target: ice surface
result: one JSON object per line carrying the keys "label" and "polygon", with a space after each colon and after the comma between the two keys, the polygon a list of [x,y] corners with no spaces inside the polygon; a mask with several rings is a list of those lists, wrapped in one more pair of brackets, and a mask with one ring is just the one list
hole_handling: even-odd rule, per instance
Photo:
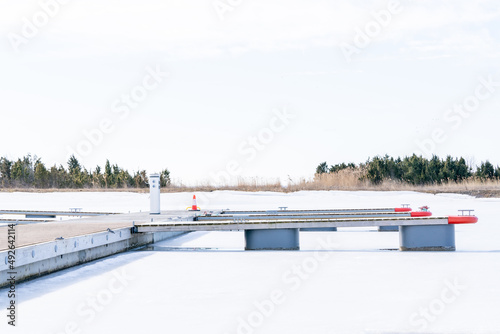
{"label": "ice surface", "polygon": [[[198,232],[155,244],[154,251],[129,252],[70,269],[18,285],[18,326],[14,329],[8,327],[6,315],[7,289],[0,290],[1,318],[0,333],[246,333],[500,333],[500,199],[476,199],[468,196],[448,194],[434,195],[409,192],[300,192],[292,194],[228,192],[197,193],[198,203],[202,210],[228,208],[233,209],[275,209],[279,206],[287,206],[292,209],[395,207],[408,202],[415,208],[428,204],[435,215],[457,214],[457,209],[474,209],[480,220],[476,225],[456,226],[457,252],[404,252],[392,251],[399,247],[398,232],[376,232],[372,229],[341,229],[337,232],[300,232],[301,251],[279,252],[244,252],[243,232]],[[0,193],[0,208],[6,209],[66,210],[70,207],[81,207],[87,211],[111,211],[122,212],[148,210],[148,194],[116,193]],[[192,194],[161,194],[162,209],[184,209],[190,205]]]}

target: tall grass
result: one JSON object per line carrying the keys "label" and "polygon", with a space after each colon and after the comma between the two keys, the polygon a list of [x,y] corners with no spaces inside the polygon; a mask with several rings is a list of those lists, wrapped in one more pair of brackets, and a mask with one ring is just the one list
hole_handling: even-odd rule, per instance
{"label": "tall grass", "polygon": [[288,187],[290,191],[311,190],[351,190],[364,189],[370,187],[370,182],[367,180],[361,180],[365,173],[365,171],[361,169],[344,169],[334,173],[316,174],[312,180],[307,180],[303,179],[298,182],[290,184]]}
{"label": "tall grass", "polygon": [[186,185],[181,182],[174,182],[167,188],[163,188],[162,191],[171,192],[194,191],[208,191],[223,190],[246,191],[252,192],[259,191],[272,191],[281,192],[285,190],[279,179],[270,179],[272,180],[255,177],[246,178],[240,177],[233,183],[226,183],[215,186],[209,181],[199,183],[195,185]]}
{"label": "tall grass", "polygon": [[385,180],[379,184],[374,184],[364,178],[365,174],[365,170],[355,169],[345,169],[335,173],[316,174],[311,181],[303,180],[289,186],[287,191],[314,190],[358,190],[381,191],[415,191],[433,193],[461,193],[479,196],[494,197],[500,197],[500,180],[486,180],[475,177],[471,177],[465,180],[459,182],[451,181],[438,184],[413,185],[409,183],[391,180]]}

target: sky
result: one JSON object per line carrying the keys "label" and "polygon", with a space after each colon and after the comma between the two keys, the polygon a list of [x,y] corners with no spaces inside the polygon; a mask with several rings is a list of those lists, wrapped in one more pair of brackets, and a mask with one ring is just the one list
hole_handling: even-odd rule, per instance
{"label": "sky", "polygon": [[318,163],[363,162],[376,155],[464,156],[472,165],[487,160],[499,165],[500,75],[497,62],[500,55],[500,8],[495,1],[433,1],[209,0],[80,1],[60,0],[21,1],[0,0],[0,155],[14,160],[29,153],[40,157],[46,165],[65,164],[72,153],[88,169],[103,165],[107,159],[131,171],[146,169],[151,173],[168,167],[175,182],[187,184],[230,183],[240,178],[293,180],[312,177]]}

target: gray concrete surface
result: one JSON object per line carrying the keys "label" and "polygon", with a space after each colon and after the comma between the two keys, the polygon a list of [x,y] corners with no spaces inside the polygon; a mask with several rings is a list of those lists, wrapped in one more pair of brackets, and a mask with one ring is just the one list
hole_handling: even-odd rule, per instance
{"label": "gray concrete surface", "polygon": [[299,229],[279,229],[265,230],[259,229],[261,230],[245,230],[245,250],[299,250],[300,245],[299,242]]}

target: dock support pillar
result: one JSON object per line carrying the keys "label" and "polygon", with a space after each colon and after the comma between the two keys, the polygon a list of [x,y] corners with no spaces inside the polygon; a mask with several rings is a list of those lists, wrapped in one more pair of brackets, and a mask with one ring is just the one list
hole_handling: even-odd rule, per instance
{"label": "dock support pillar", "polygon": [[333,231],[337,231],[337,227],[326,227],[322,228],[300,228],[300,231],[311,232],[320,232]]}
{"label": "dock support pillar", "polygon": [[245,230],[245,250],[300,250],[299,239],[299,228],[291,228],[289,229],[265,229]]}
{"label": "dock support pillar", "polygon": [[400,226],[399,232],[400,242],[400,250],[405,251],[455,251],[455,229],[454,225],[449,224],[447,225],[431,225],[425,226],[421,225],[415,226]]}
{"label": "dock support pillar", "polygon": [[378,229],[379,232],[394,231],[399,231],[399,226],[379,226]]}

